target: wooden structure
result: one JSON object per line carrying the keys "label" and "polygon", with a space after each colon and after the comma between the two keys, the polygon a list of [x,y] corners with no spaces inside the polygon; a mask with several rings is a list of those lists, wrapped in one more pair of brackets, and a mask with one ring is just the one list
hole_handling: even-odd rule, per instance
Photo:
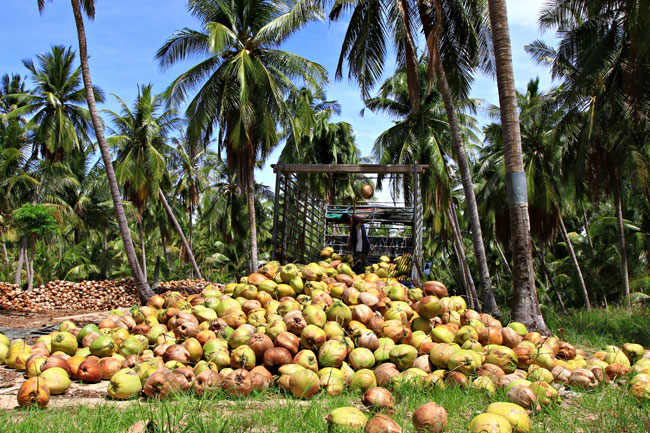
{"label": "wooden structure", "polygon": [[[414,271],[412,275],[414,284],[419,286],[422,276],[422,243],[423,215],[419,182],[419,177],[429,166],[416,164],[410,165],[341,164],[335,165],[283,164],[271,165],[276,175],[273,232],[273,258],[282,263],[295,262],[307,263],[318,259],[323,248],[330,245],[338,252],[347,253],[348,227],[339,221],[340,215],[346,213],[358,215],[364,218],[371,243],[371,251],[368,257],[368,264],[376,262],[382,254],[393,258],[407,253],[413,256]],[[329,203],[311,196],[309,188],[301,177],[310,174],[326,174],[340,176],[397,175],[413,175],[413,190],[410,205],[391,203],[366,202],[356,205],[348,205],[340,203]]]}

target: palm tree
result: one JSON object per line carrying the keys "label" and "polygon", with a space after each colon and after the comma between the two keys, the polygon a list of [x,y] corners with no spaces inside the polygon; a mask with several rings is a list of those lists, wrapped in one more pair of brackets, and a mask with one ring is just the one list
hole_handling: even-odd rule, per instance
{"label": "palm tree", "polygon": [[[359,162],[360,152],[355,143],[355,139],[351,124],[344,122],[330,122],[333,114],[340,114],[340,105],[335,101],[328,101],[324,91],[318,88],[315,92],[305,87],[291,93],[288,99],[287,104],[292,115],[291,121],[286,127],[287,135],[285,139],[285,145],[279,159],[279,163],[320,164],[355,164]],[[349,179],[338,179],[330,174],[315,174],[304,176],[313,195],[330,202],[345,190],[349,184]]]}
{"label": "palm tree", "polygon": [[[41,155],[45,160],[59,162],[82,150],[83,143],[89,142],[92,129],[89,111],[79,105],[85,102],[85,93],[81,85],[81,69],[74,66],[76,54],[72,49],[53,45],[51,53],[37,55],[38,66],[31,60],[24,60],[23,62],[36,86],[28,93],[13,95],[22,103],[8,116],[18,116],[33,115],[26,126],[34,131],[34,140],[40,145]],[[103,92],[96,86],[93,90],[96,101],[103,102]]]}
{"label": "palm tree", "polygon": [[162,190],[162,186],[170,181],[167,169],[167,157],[171,149],[167,142],[167,135],[181,122],[173,109],[158,113],[163,104],[162,96],[152,94],[152,85],[138,86],[138,93],[132,109],[117,96],[121,110],[120,114],[110,111],[106,111],[115,128],[110,130],[115,134],[108,139],[108,143],[117,149],[116,170],[116,178],[124,187],[125,194],[137,211],[138,225],[140,237],[143,274],[147,273],[144,228],[144,214],[150,197],[158,197],[182,240],[197,275],[201,279],[199,270],[182,230],[172,211]]}
{"label": "palm tree", "polygon": [[546,334],[551,334],[542,315],[538,300],[534,274],[528,205],[526,175],[524,171],[519,116],[514,77],[508,20],[505,0],[488,0],[489,11],[500,104],[501,122],[503,133],[504,161],[506,170],[506,180],[511,236],[511,247],[513,259],[513,277],[514,291],[511,318],[524,324],[527,328]]}
{"label": "palm tree", "polygon": [[0,115],[8,113],[25,104],[18,95],[27,94],[31,93],[31,90],[27,90],[25,79],[18,74],[11,74],[13,75],[4,74],[0,79]]}
{"label": "palm tree", "polygon": [[[386,113],[395,119],[395,124],[377,137],[373,151],[375,158],[382,164],[412,164],[416,161],[430,166],[421,178],[422,200],[427,211],[427,220],[432,231],[436,230],[438,235],[448,236],[443,230],[450,232],[454,250],[458,259],[470,308],[479,308],[478,299],[469,271],[453,196],[456,181],[447,162],[449,151],[445,143],[449,142],[449,126],[443,101],[437,85],[429,86],[426,81],[428,60],[424,57],[418,65],[421,85],[419,99],[421,103],[418,109],[413,110],[410,101],[411,96],[408,90],[408,77],[406,71],[399,70],[382,84],[376,97],[365,100],[366,107],[372,111]],[[478,142],[476,121],[470,116],[462,112],[457,115],[464,135],[468,141]],[[392,196],[400,195],[400,185],[405,197],[409,197],[411,185],[408,177],[391,177]],[[467,100],[455,105],[469,111],[476,111],[475,101]],[[378,183],[381,184],[382,178],[378,177]]]}
{"label": "palm tree", "polygon": [[181,197],[181,202],[188,216],[189,222],[189,248],[193,251],[193,220],[194,212],[198,209],[200,193],[205,186],[205,179],[201,176],[200,169],[203,165],[204,159],[209,152],[200,142],[190,140],[185,131],[179,130],[179,136],[172,138],[175,147],[170,156],[170,164],[173,170],[176,172],[177,178],[175,187],[176,195]]}
{"label": "palm tree", "polygon": [[281,44],[308,22],[320,16],[318,10],[311,1],[299,0],[288,8],[285,3],[273,0],[245,1],[188,0],[189,11],[203,24],[202,32],[186,28],[176,32],[156,54],[163,69],[191,56],[207,57],[203,61],[178,77],[169,87],[168,94],[172,102],[178,104],[192,91],[200,88],[186,109],[186,116],[189,120],[188,130],[191,137],[202,137],[207,141],[218,124],[219,130],[218,151],[225,150],[229,167],[236,173],[239,190],[247,195],[250,237],[250,270],[257,270],[257,235],[254,193],[254,170],[258,160],[264,160],[278,141],[276,125],[286,113],[284,98],[295,86],[292,80],[299,80],[311,86],[327,81],[327,74],[323,67],[294,54],[278,49]]}
{"label": "palm tree", "polygon": [[[369,2],[363,1],[348,2],[340,0],[335,2],[330,15],[330,19],[339,19],[343,11],[352,10],[347,32],[343,42],[337,73],[340,79],[344,58],[348,60],[350,78],[355,78],[360,84],[363,96],[367,97],[369,91],[381,76],[386,58],[389,33],[394,34],[394,42],[399,67],[406,70],[410,104],[414,112],[421,105],[417,53],[414,41],[418,30],[417,21],[421,22],[432,62],[431,70],[435,72],[439,89],[442,94],[449,124],[456,161],[459,167],[468,211],[473,243],[479,269],[483,307],[485,311],[494,315],[499,314],[491,285],[491,280],[487,263],[469,163],[454,105],[454,96],[467,97],[472,69],[478,64],[481,47],[485,45],[480,38],[483,22],[480,5],[484,2],[433,2],[419,1],[416,6],[406,0]],[[454,80],[448,82],[445,67]]]}
{"label": "palm tree", "polygon": [[[96,138],[99,146],[107,176],[119,228],[127,258],[135,281],[138,298],[145,303],[153,294],[139,266],[121,200],[121,196],[113,168],[110,154],[103,131],[103,125],[97,109],[88,62],[88,54],[83,17],[83,12],[92,21],[95,17],[95,0],[71,0],[78,37],[82,74],[88,106]],[[46,0],[37,0],[39,9],[42,13],[45,6]]]}

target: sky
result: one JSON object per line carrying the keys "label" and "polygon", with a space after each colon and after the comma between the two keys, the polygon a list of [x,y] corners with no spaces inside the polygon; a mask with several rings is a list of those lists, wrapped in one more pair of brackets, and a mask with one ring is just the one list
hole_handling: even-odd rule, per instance
{"label": "sky", "polygon": [[[101,109],[120,110],[112,94],[118,95],[130,105],[137,94],[137,85],[152,83],[155,91],[162,92],[172,80],[197,62],[195,58],[162,71],[154,57],[157,50],[174,31],[186,27],[199,29],[198,22],[187,12],[185,0],[98,0],[95,22],[86,22],[86,28],[93,84],[102,88],[108,97]],[[21,61],[49,51],[52,45],[72,46],[76,52],[78,45],[75,25],[69,0],[58,0],[48,3],[42,15],[38,11],[36,0],[1,0],[0,10],[5,18],[0,33],[0,74],[13,73],[27,74]],[[360,114],[363,104],[357,84],[347,81],[347,69],[341,82],[333,80],[341,45],[346,28],[346,21],[335,22],[312,22],[281,47],[327,67],[330,77],[330,84],[327,88],[328,99],[340,101],[343,113],[334,121],[346,121],[354,127],[357,145],[364,156],[370,155],[373,143],[378,135],[392,124],[391,118],[366,111],[363,118]],[[508,13],[512,43],[514,68],[517,90],[524,91],[528,81],[539,76],[542,89],[552,85],[548,71],[532,62],[524,50],[525,45],[539,38],[552,42],[552,34],[541,34],[537,27],[537,17],[544,0],[507,0]],[[483,99],[486,104],[498,105],[498,92],[494,78],[478,75],[470,97]],[[272,187],[275,179],[269,164],[276,162],[280,152],[279,147],[271,155],[265,167],[256,174],[257,181]],[[481,126],[487,122],[485,114],[480,112],[477,117]],[[393,63],[391,58],[387,63],[386,77],[390,75]]]}

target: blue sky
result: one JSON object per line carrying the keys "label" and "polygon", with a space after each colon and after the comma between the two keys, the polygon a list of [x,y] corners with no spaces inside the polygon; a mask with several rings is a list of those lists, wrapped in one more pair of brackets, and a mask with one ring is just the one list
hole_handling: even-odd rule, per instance
{"label": "blue sky", "polygon": [[[114,93],[130,104],[137,92],[137,84],[152,83],[157,91],[162,92],[172,80],[194,63],[189,61],[162,72],[154,58],[155,52],[174,30],[185,27],[198,28],[196,20],[187,13],[185,0],[97,0],[97,21],[86,23],[91,72],[94,84],[99,86],[108,94]],[[35,0],[2,0],[3,24],[0,51],[0,73],[26,73],[22,60],[49,51],[51,45],[60,44],[78,47],[70,1],[59,0],[49,3],[43,14],[39,15]],[[392,123],[389,118],[366,112],[364,118],[359,115],[363,105],[357,86],[345,78],[341,81],[334,81],[334,74],[346,23],[314,22],[287,42],[283,48],[320,63],[328,69],[331,81],[327,91],[329,99],[338,100],[342,105],[341,119],[353,125],[357,142],[364,156],[369,155],[375,138]],[[552,34],[542,35],[537,28],[537,15],[544,0],[508,0],[509,15],[516,83],[518,89],[523,90],[530,79],[540,76],[542,88],[548,88],[551,84],[548,71],[534,64],[523,50],[525,45],[540,37],[550,41]],[[491,77],[477,76],[471,96],[493,104],[499,103],[496,83]],[[257,174],[258,181],[273,186],[274,178],[269,165],[277,160],[279,149],[272,154],[266,167]],[[106,104],[99,108],[118,109],[115,99],[110,95]],[[480,123],[486,122],[484,114],[479,114]],[[392,66],[388,63],[388,75]]]}

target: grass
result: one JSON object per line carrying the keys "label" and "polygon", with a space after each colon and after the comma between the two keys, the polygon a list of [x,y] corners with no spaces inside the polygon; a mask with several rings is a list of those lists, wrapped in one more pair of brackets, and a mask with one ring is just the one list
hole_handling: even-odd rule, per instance
{"label": "grass", "polygon": [[[34,432],[63,433],[75,432],[112,433],[124,431],[140,420],[153,421],[151,431],[159,433],[204,433],[276,432],[280,433],[311,432],[331,433],[324,419],[332,409],[344,406],[360,406],[360,395],[349,394],[333,397],[321,395],[308,402],[299,401],[274,389],[243,399],[231,400],[221,393],[209,399],[183,395],[171,400],[148,402],[133,402],[130,406],[119,408],[108,404],[93,408],[80,406],[63,409],[27,410],[13,410],[0,412],[0,424],[3,432],[20,433]],[[533,416],[533,433],[616,432],[646,432],[650,430],[650,404],[636,400],[623,387],[615,388],[610,387],[564,399],[562,404],[547,408]],[[425,391],[416,387],[407,387],[394,393],[397,405],[393,418],[408,432],[414,431],[410,418],[413,411],[422,404],[433,401],[445,407],[449,416],[447,432],[466,432],[470,419],[495,401],[504,401],[503,394],[489,395],[481,391],[452,388],[444,390],[436,389]]]}
{"label": "grass", "polygon": [[578,310],[571,311],[567,314],[552,312],[547,312],[545,316],[547,324],[554,333],[561,334],[560,328],[564,333],[564,339],[574,344],[595,348],[599,348],[608,345],[619,345],[632,342],[640,344],[646,347],[650,347],[650,309],[642,307],[636,307],[629,311],[623,307],[612,307],[608,309]]}
{"label": "grass", "polygon": [[[173,399],[153,402],[135,401],[125,407],[118,407],[109,403],[95,407],[74,406],[58,408],[0,411],[0,431],[10,433],[71,433],[117,433],[125,431],[140,420],[153,421],[150,432],[169,433],[209,432],[214,433],[270,432],[277,433],[314,432],[331,433],[324,419],[331,410],[344,406],[360,407],[360,395],[349,394],[333,397],[322,394],[310,401],[300,401],[274,388],[261,393],[256,393],[246,399],[232,399],[221,393],[209,398],[199,398],[188,395],[177,396]],[[633,397],[624,386],[608,387],[564,398],[561,404],[545,408],[539,413],[533,415],[533,433],[571,433],[650,432],[650,401],[642,402]],[[565,340],[585,348],[599,348],[606,345],[634,342],[650,347],[650,311],[639,308],[630,313],[624,308],[615,307],[607,310],[574,311],[569,314],[546,313],[547,323],[554,332],[560,334],[563,328]],[[410,417],[415,409],[425,403],[433,401],[443,406],[448,412],[448,425],[446,432],[466,432],[471,417],[485,410],[491,402],[507,401],[502,393],[491,395],[481,391],[452,388],[444,390],[406,386],[393,393],[396,399],[396,408],[391,417],[401,425],[407,433],[415,432]]]}

